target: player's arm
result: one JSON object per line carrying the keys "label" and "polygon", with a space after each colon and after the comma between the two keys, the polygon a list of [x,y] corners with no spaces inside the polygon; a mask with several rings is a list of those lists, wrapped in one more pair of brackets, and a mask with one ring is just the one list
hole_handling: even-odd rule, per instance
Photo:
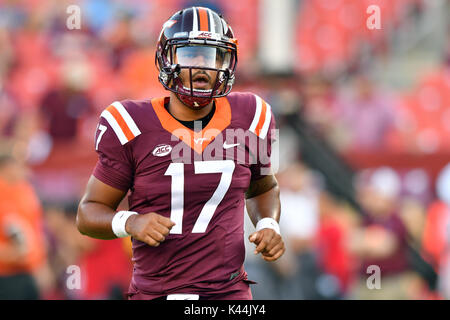
{"label": "player's arm", "polygon": [[118,206],[126,194],[126,192],[112,187],[102,182],[93,176],[91,176],[88,182],[85,193],[80,202],[76,219],[77,228],[82,234],[99,239],[113,239],[117,237],[112,230],[112,220]]}
{"label": "player's arm", "polygon": [[251,95],[249,110],[254,110],[252,121],[248,130],[253,133],[258,137],[258,144],[255,153],[257,161],[250,167],[251,173],[251,181],[248,189],[246,193],[246,205],[249,216],[256,228],[256,232],[249,236],[249,241],[256,244],[255,254],[261,253],[264,260],[271,261],[277,260],[285,251],[285,246],[280,234],[278,222],[280,218],[280,207],[279,189],[277,181],[273,173],[265,173],[271,171],[271,165],[270,160],[272,148],[272,142],[276,140],[276,137],[272,135],[276,128],[275,119],[271,111],[271,106],[257,95]]}
{"label": "player's arm", "polygon": [[[280,207],[279,189],[277,181],[274,175],[268,175],[260,179],[251,182],[249,188],[246,193],[246,205],[249,216],[252,221],[257,228],[257,231],[249,236],[249,241],[256,244],[255,254],[261,253],[264,260],[269,261],[274,261],[281,257],[285,251],[285,246],[278,229],[278,224],[280,217]],[[259,225],[262,229],[258,230]]]}
{"label": "player's arm", "polygon": [[[117,214],[116,209],[127,193],[123,191],[112,187],[91,176],[87,185],[86,191],[80,202],[77,215],[77,229],[83,234],[94,238],[103,239],[113,239],[117,237],[112,228],[113,217]],[[152,246],[158,246],[165,238],[174,224],[171,220],[151,211],[150,213],[139,215],[132,215],[125,221],[125,231],[131,236]]]}
{"label": "player's arm", "polygon": [[[174,224],[167,218],[153,212],[139,214],[135,212],[125,211],[116,212],[118,206],[132,185],[134,173],[131,151],[126,148],[127,143],[139,135],[140,131],[126,107],[120,102],[115,102],[102,112],[96,132],[95,143],[95,149],[99,155],[99,159],[92,175],[89,180],[85,193],[80,202],[77,215],[77,227],[81,234],[100,239],[113,239],[117,237],[125,237],[130,235],[134,238],[153,246],[158,246],[165,238]],[[126,135],[124,131],[127,127],[131,134]],[[117,121],[123,125],[118,126]]]}

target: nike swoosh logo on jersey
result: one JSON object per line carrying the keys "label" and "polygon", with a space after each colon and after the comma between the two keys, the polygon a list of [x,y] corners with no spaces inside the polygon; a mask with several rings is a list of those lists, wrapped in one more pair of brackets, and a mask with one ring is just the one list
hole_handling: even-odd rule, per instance
{"label": "nike swoosh logo on jersey", "polygon": [[228,144],[225,142],[224,141],[223,148],[226,149],[227,149],[241,145],[239,144],[241,143],[232,144]]}

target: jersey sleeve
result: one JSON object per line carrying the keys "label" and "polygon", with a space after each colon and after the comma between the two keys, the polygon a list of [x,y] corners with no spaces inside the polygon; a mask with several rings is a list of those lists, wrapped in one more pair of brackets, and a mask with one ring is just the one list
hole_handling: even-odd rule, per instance
{"label": "jersey sleeve", "polygon": [[95,136],[95,149],[98,155],[98,160],[93,173],[96,178],[108,185],[123,191],[127,191],[132,186],[134,178],[134,167],[131,153],[128,143],[141,133],[140,132],[130,115],[120,102],[115,102],[103,111],[100,117]]}
{"label": "jersey sleeve", "polygon": [[272,166],[271,162],[273,145],[277,139],[276,121],[270,106],[268,103],[258,96],[254,95],[256,101],[255,112],[250,126],[249,131],[253,133],[258,137],[256,150],[257,152],[256,159],[256,163],[250,166],[251,172],[251,179],[252,181],[260,179],[267,175],[272,174]]}

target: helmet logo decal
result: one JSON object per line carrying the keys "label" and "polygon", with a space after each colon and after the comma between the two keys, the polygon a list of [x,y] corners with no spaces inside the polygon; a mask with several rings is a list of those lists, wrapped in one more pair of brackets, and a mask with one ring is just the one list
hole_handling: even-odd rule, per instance
{"label": "helmet logo decal", "polygon": [[206,31],[190,31],[189,33],[189,37],[194,38],[203,38],[210,39],[219,40],[221,39],[221,35],[219,34]]}
{"label": "helmet logo decal", "polygon": [[210,32],[202,32],[200,33],[199,33],[198,37],[210,38],[212,37],[212,33]]}

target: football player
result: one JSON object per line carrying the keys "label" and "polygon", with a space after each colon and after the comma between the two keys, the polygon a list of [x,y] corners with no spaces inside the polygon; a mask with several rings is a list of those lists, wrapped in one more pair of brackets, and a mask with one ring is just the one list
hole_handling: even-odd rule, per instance
{"label": "football player", "polygon": [[[134,267],[132,280],[127,295],[129,299],[251,299],[250,281],[244,269],[244,210],[245,206],[257,230],[248,239],[255,244],[255,254],[260,254],[265,261],[275,261],[286,251],[278,225],[280,214],[279,188],[271,170],[270,155],[275,129],[275,121],[269,104],[253,93],[231,93],[237,60],[237,42],[230,27],[221,15],[207,8],[193,7],[176,12],[164,25],[160,34],[155,58],[160,82],[170,92],[167,97],[139,100],[126,100],[113,103],[102,112],[96,132],[95,147],[99,158],[80,203],[77,218],[77,227],[82,234],[101,239],[131,236]],[[116,211],[119,204],[129,191],[129,211]]]}

